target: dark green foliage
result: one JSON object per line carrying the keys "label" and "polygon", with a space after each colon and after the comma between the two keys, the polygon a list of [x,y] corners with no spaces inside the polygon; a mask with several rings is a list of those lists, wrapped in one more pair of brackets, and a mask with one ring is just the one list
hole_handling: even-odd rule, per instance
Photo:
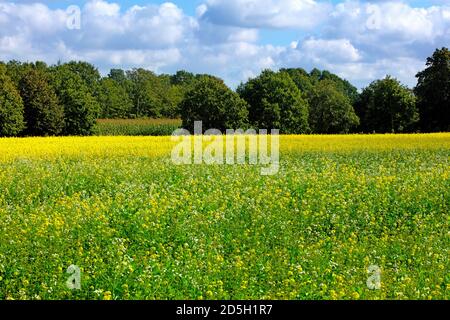
{"label": "dark green foliage", "polygon": [[127,77],[125,71],[121,69],[111,69],[109,75],[108,73],[108,78],[109,78],[115,81],[122,86],[125,87],[125,83],[127,82]]}
{"label": "dark green foliage", "polygon": [[24,122],[24,111],[23,102],[19,92],[11,79],[7,74],[6,66],[0,63],[0,136],[15,136],[21,133],[25,127]]}
{"label": "dark green foliage", "polygon": [[418,105],[421,121],[420,120],[421,129],[426,132],[450,131],[450,51],[446,47],[435,51],[432,57],[427,59],[427,68],[421,72],[417,74],[418,83],[414,91],[418,99]]}
{"label": "dark green foliage", "polygon": [[180,109],[179,111],[180,104],[184,97],[186,91],[182,84],[173,85],[172,80],[170,75],[164,75],[166,74],[158,76],[158,81],[155,86],[155,91],[161,104],[161,116],[165,118],[180,118]]}
{"label": "dark green foliage", "polygon": [[356,105],[356,111],[361,120],[361,130],[365,132],[388,133],[396,133],[413,132],[416,128],[419,117],[416,106],[416,100],[414,95],[411,90],[404,86],[396,79],[387,76],[385,79],[372,82],[368,87],[364,89]]}
{"label": "dark green foliage", "polygon": [[[162,117],[169,118],[178,118],[180,114],[179,106],[186,92],[191,86],[191,82],[184,79],[179,72],[177,77],[163,74],[158,76],[150,71],[142,69],[135,69],[126,72],[126,84],[128,92],[133,102],[133,117],[147,117],[158,118]],[[120,73],[116,72],[115,77],[120,78]]]}
{"label": "dark green foliage", "polygon": [[13,61],[9,61],[6,65],[7,71],[7,73],[11,80],[15,83],[16,87],[19,87],[20,82],[23,77],[28,70],[30,66],[29,64],[22,63],[18,61],[14,60],[11,60]]}
{"label": "dark green foliage", "polygon": [[108,77],[114,80],[125,90],[132,101],[133,106],[127,117],[131,118],[148,117],[157,118],[161,117],[168,118],[179,118],[180,114],[179,105],[185,94],[192,87],[195,77],[193,74],[183,71],[178,72],[174,75],[157,75],[150,71],[143,69],[135,69],[126,72],[120,69],[112,69]]}
{"label": "dark green foliage", "polygon": [[171,76],[171,83],[174,85],[185,85],[189,86],[192,85],[196,78],[194,74],[183,70],[179,71],[178,70],[176,74]]}
{"label": "dark green foliage", "polygon": [[291,69],[282,69],[279,71],[288,73],[302,94],[302,98],[308,99],[310,94],[313,90],[314,85],[313,84],[310,78],[308,73],[303,69],[299,68],[293,68]]}
{"label": "dark green foliage", "polygon": [[11,60],[13,61],[9,61],[6,65],[7,71],[8,76],[12,79],[16,86],[17,87],[19,87],[21,79],[25,76],[30,69],[37,69],[43,72],[43,73],[47,73],[48,71],[48,67],[46,63],[41,61],[38,61],[34,63],[23,63],[15,60]]}
{"label": "dark green foliage", "polygon": [[337,89],[334,82],[330,80],[325,80],[317,83],[312,90],[309,101],[310,108],[309,115],[309,121],[312,132],[322,134],[344,133],[348,133],[353,129],[359,125],[359,119],[356,114],[349,98]]}
{"label": "dark green foliage", "polygon": [[328,80],[333,82],[337,90],[338,90],[342,93],[349,98],[350,101],[353,105],[357,100],[359,95],[358,92],[357,88],[355,87],[346,80],[341,78],[336,75],[331,73],[328,71],[323,71],[322,74],[321,81],[326,81]]}
{"label": "dark green foliage", "polygon": [[321,71],[315,68],[308,74],[304,69],[300,68],[293,68],[291,69],[282,69],[279,71],[287,72],[305,97],[309,97],[314,85],[322,81],[330,81],[334,83],[335,88],[349,98],[352,105],[355,103],[358,97],[358,92],[357,88],[350,84],[347,80],[343,79],[336,75],[326,70]]}
{"label": "dark green foliage", "polygon": [[86,62],[80,61],[71,61],[71,62],[64,64],[70,71],[78,75],[90,90],[92,95],[95,91],[97,86],[101,80],[101,76],[97,68],[91,64]]}
{"label": "dark green foliage", "polygon": [[64,107],[64,114],[65,124],[63,132],[66,135],[90,135],[94,132],[95,124],[100,112],[100,106],[97,100],[92,96],[91,91],[81,77],[76,73],[71,71],[71,68],[67,65],[62,65],[52,68],[52,83],[61,102]]}
{"label": "dark green foliage", "polygon": [[164,116],[171,118],[177,118],[181,117],[180,105],[187,92],[191,90],[194,86],[197,81],[201,76],[185,71],[179,71],[174,75],[170,76],[170,81],[171,85],[169,93],[170,98],[172,102],[172,110]]}
{"label": "dark green foliage", "polygon": [[30,68],[24,75],[20,81],[20,90],[24,105],[26,126],[25,134],[33,136],[52,136],[61,134],[64,127],[64,110],[57,97],[50,83],[46,72],[39,68]]}
{"label": "dark green foliage", "polygon": [[309,75],[312,83],[315,84],[321,80],[322,80],[322,71],[316,68],[315,67],[314,69],[312,69]]}
{"label": "dark green foliage", "polygon": [[240,98],[240,96],[227,87],[222,80],[211,76],[204,76],[199,79],[191,90],[187,92],[181,104],[181,112],[183,123],[183,127],[193,133],[195,121],[203,121],[203,130],[213,129],[217,129],[223,132],[227,129],[245,129],[247,126],[247,120],[248,112],[246,102]]}
{"label": "dark green foliage", "polygon": [[101,108],[101,118],[127,118],[131,112],[133,106],[132,102],[124,88],[114,80],[110,78],[103,78],[100,82],[96,96]]}
{"label": "dark green foliage", "polygon": [[[182,70],[173,75],[164,74],[158,75],[151,71],[140,68],[127,71],[120,69],[112,69],[107,77],[102,78],[97,68],[90,63],[79,61],[74,61],[49,67],[43,62],[25,63],[14,61],[0,64],[3,69],[0,112],[0,135],[89,135],[95,133],[96,118],[161,118],[178,119],[183,116],[188,127],[196,120],[203,120],[206,126],[220,129],[238,127],[251,127],[263,129],[277,129],[286,134],[311,133],[351,133],[360,119],[360,126],[355,130],[367,132],[414,132],[420,130],[429,132],[450,130],[450,52],[446,47],[435,51],[432,57],[428,58],[426,69],[417,74],[418,83],[413,92],[391,77],[373,82],[360,96],[357,89],[346,80],[328,71],[314,68],[310,73],[301,68],[282,69],[278,72],[264,71],[258,77],[240,85],[237,92],[246,107],[220,79],[207,75],[195,74]],[[14,87],[19,89],[24,107],[24,119],[27,130],[22,131],[21,110]],[[234,101],[238,104],[232,107],[229,101]],[[206,94],[202,99],[200,93]]]}
{"label": "dark green foliage", "polygon": [[127,71],[127,77],[130,81],[130,89],[129,93],[134,105],[133,111],[134,117],[141,117],[145,116],[152,117],[160,117],[161,115],[162,103],[159,95],[157,86],[158,78],[153,72],[141,68]]}
{"label": "dark green foliage", "polygon": [[354,105],[358,98],[358,93],[356,88],[347,81],[328,71],[321,71],[315,68],[308,74],[304,69],[298,68],[292,69],[281,69],[282,72],[287,72],[301,92],[303,98],[307,100],[310,107],[309,123],[313,133],[348,133],[359,124],[359,120],[354,111]]}
{"label": "dark green foliage", "polygon": [[249,80],[246,84],[242,84],[238,89],[239,94],[249,105],[249,120],[251,125],[260,129],[278,129],[284,134],[305,133],[309,132],[308,117],[308,105],[307,101],[303,99],[301,93],[294,82],[286,72],[280,72],[276,73],[266,69],[259,77]]}

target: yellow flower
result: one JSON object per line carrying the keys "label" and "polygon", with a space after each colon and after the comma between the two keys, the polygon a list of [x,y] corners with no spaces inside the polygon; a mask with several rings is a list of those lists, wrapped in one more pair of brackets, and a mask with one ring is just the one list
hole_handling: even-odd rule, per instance
{"label": "yellow flower", "polygon": [[103,300],[110,300],[112,299],[111,292],[109,291],[105,291],[103,296]]}
{"label": "yellow flower", "polygon": [[334,291],[336,290],[330,290],[330,295],[332,300],[337,300],[338,298],[338,296],[336,292]]}

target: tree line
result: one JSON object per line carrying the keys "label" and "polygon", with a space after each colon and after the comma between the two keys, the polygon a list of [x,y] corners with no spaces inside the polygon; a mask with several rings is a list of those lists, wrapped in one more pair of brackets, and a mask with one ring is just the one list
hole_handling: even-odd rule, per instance
{"label": "tree line", "polygon": [[120,119],[150,117],[155,118],[180,118],[179,106],[186,92],[200,75],[195,75],[181,70],[174,75],[157,75],[150,71],[139,68],[127,71],[113,68],[106,77],[102,77],[96,67],[87,62],[75,61],[49,66],[43,62],[26,63],[11,61],[7,63],[0,62],[0,136],[46,136],[69,135],[90,135],[95,133],[96,119],[101,118],[109,118]]}
{"label": "tree line", "polygon": [[278,71],[265,70],[259,76],[241,84],[234,92],[220,78],[182,71],[172,75],[157,75],[150,71],[140,68],[129,70],[113,69],[103,78],[96,67],[91,64],[77,61],[49,66],[43,62],[23,63],[16,61],[0,62],[0,136],[33,136],[90,135],[94,133],[97,118],[181,118],[185,129],[192,130],[195,121],[203,121],[203,127],[223,130],[236,128],[277,129],[286,134],[315,133],[321,134],[344,133],[398,133],[450,131],[450,53],[447,48],[438,49],[427,60],[425,69],[417,74],[418,83],[414,89],[410,89],[391,76],[373,82],[360,93],[351,83],[330,72],[313,69],[310,73],[300,68],[282,69]]}

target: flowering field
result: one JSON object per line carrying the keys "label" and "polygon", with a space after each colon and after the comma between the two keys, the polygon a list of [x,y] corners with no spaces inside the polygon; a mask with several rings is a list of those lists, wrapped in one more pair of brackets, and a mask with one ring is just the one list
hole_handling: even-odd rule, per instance
{"label": "flowering field", "polygon": [[[250,165],[173,165],[169,156],[174,144],[168,137],[104,137],[0,139],[0,299],[450,299],[449,253],[450,243],[450,134],[428,135],[342,136],[282,136],[280,142],[281,165],[278,175],[262,176],[258,167]],[[69,274],[65,272],[71,264],[81,269],[80,290],[70,290],[66,284]],[[379,267],[380,288],[368,288],[369,266]]]}

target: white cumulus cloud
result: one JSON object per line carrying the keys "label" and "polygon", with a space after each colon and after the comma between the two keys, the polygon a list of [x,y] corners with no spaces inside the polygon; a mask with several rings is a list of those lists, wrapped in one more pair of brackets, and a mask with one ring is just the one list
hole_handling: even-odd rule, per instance
{"label": "white cumulus cloud", "polygon": [[183,68],[194,72],[211,73],[222,77],[231,85],[235,86],[241,81],[256,75],[264,68],[301,67],[308,69],[315,67],[329,70],[347,78],[359,87],[387,74],[391,74],[410,86],[415,85],[415,75],[424,65],[425,60],[437,47],[450,46],[450,3],[442,0],[428,1],[428,6],[416,7],[413,1],[369,1],[343,0],[335,4],[325,0],[204,0],[199,2],[192,15],[186,14],[179,5],[169,3],[126,6],[115,0],[87,0],[81,10],[81,29],[71,30],[67,28],[68,14],[62,5],[55,9],[52,1],[38,1],[0,0],[0,60],[43,60],[49,63],[74,59],[86,60],[98,66],[105,73],[112,67],[144,67],[159,72],[172,72]]}

